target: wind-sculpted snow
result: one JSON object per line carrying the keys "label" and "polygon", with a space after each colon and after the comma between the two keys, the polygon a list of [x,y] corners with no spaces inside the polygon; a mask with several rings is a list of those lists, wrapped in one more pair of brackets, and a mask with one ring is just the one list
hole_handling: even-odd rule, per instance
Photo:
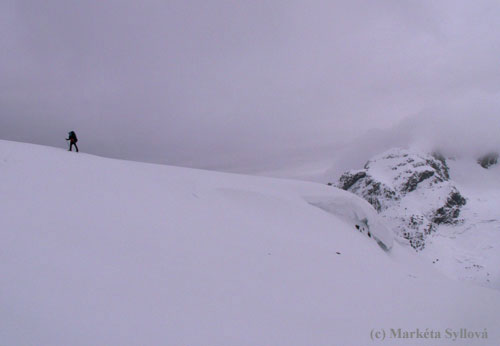
{"label": "wind-sculpted snow", "polygon": [[[497,291],[466,285],[447,279],[408,249],[395,242],[389,251],[382,251],[373,238],[389,246],[392,239],[369,204],[349,193],[321,184],[247,176],[115,160],[34,145],[0,141],[0,345],[74,346],[87,345],[287,345],[371,345],[375,330],[431,328],[442,332],[443,340],[404,339],[384,340],[383,345],[451,344],[444,337],[444,329],[488,330],[488,344],[499,344],[500,295]],[[365,218],[371,238],[356,229]],[[459,340],[452,345],[471,345],[471,340]]]}
{"label": "wind-sculpted snow", "polygon": [[318,197],[310,196],[304,197],[309,203],[327,212],[337,216],[353,224],[355,228],[369,237],[373,237],[380,247],[387,251],[391,249],[393,244],[394,233],[385,225],[385,221],[379,216],[370,204],[355,195],[339,190],[334,190],[331,196],[324,196]]}

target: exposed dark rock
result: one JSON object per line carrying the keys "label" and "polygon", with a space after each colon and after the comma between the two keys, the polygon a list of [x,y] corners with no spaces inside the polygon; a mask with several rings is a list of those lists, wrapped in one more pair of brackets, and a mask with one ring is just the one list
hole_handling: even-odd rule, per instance
{"label": "exposed dark rock", "polygon": [[448,180],[450,178],[449,173],[449,168],[447,164],[446,159],[442,154],[438,152],[434,152],[433,154],[432,152],[432,157],[437,160],[440,164],[436,164],[436,162],[428,162],[436,171],[440,172],[444,180]]}
{"label": "exposed dark rock", "polygon": [[403,190],[403,192],[409,193],[409,192],[413,191],[417,188],[418,184],[431,177],[434,176],[435,172],[430,170],[425,170],[427,171],[422,171],[413,173],[408,179],[404,185]]}
{"label": "exposed dark rock", "polygon": [[[393,159],[398,157],[398,155],[396,154],[389,154],[385,156],[384,155],[383,159]],[[407,155],[405,156],[404,154],[403,157],[406,157]]]}
{"label": "exposed dark rock", "polygon": [[379,199],[375,197],[369,196],[365,197],[365,198],[374,208],[378,212],[380,212],[382,209],[382,205]]}
{"label": "exposed dark rock", "polygon": [[418,251],[424,249],[425,245],[425,242],[424,237],[422,233],[413,233],[407,232],[403,234],[404,238],[407,239],[411,247]]}
{"label": "exposed dark rock", "polygon": [[340,178],[338,187],[344,190],[348,190],[355,184],[360,180],[366,177],[367,173],[363,171],[359,171],[355,173],[348,172],[344,173]]}
{"label": "exposed dark rock", "polygon": [[445,181],[449,180],[450,176],[449,175],[449,168],[446,163],[446,161],[436,160],[427,160],[427,162],[426,163],[434,169],[440,178],[444,181]]}
{"label": "exposed dark rock", "polygon": [[458,218],[460,214],[460,208],[466,204],[466,199],[457,191],[459,190],[454,190],[450,195],[447,200],[444,206],[438,209],[433,216],[432,221],[437,224],[455,224],[459,222]]}
{"label": "exposed dark rock", "polygon": [[402,235],[409,243],[411,247],[418,251],[422,251],[425,247],[425,237],[434,232],[435,232],[436,228],[435,224],[431,222],[426,218],[422,215],[415,215],[411,215],[407,222],[405,230]]}
{"label": "exposed dark rock", "polygon": [[379,212],[387,207],[387,203],[381,203],[384,201],[398,200],[399,198],[395,191],[382,183],[375,180],[364,171],[359,171],[355,172],[348,172],[344,173],[339,180],[338,187],[345,190],[350,191],[361,196],[366,200]]}
{"label": "exposed dark rock", "polygon": [[497,164],[498,162],[499,154],[495,152],[482,156],[483,157],[479,158],[477,162],[484,168],[488,169],[490,167]]}

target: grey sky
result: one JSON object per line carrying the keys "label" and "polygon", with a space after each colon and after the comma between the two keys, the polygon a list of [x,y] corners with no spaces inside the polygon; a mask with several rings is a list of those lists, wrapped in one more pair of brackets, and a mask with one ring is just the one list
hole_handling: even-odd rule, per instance
{"label": "grey sky", "polygon": [[332,1],[261,0],[243,1],[215,0],[209,1],[51,0],[0,0],[0,138],[65,147],[63,138],[71,128],[78,133],[82,151],[108,156],[199,167],[242,170],[255,166],[278,165],[312,153],[326,154],[340,143],[356,138],[369,129],[390,127],[407,117],[444,104],[475,104],[478,99],[496,99],[500,86],[500,1],[442,1],[402,0]]}

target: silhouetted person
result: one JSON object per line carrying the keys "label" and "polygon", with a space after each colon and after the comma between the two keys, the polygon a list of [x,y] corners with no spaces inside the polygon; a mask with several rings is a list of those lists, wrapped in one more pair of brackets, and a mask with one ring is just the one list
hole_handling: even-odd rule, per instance
{"label": "silhouetted person", "polygon": [[75,147],[77,153],[78,151],[78,146],[76,144],[78,140],[75,132],[74,131],[70,131],[68,134],[68,137],[69,138],[65,139],[70,141],[70,146],[69,151],[72,151],[73,144]]}

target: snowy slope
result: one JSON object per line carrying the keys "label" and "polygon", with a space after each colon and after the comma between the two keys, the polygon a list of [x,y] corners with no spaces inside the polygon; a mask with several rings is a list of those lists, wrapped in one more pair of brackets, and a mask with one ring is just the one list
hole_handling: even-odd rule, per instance
{"label": "snowy slope", "polygon": [[463,221],[456,225],[443,225],[429,240],[427,248],[423,253],[440,270],[451,277],[469,281],[485,286],[500,289],[500,166],[496,165],[486,169],[480,166],[475,160],[462,158],[458,159],[448,160],[450,168],[450,177],[455,183],[457,187],[467,199],[467,203],[461,210],[460,217]]}
{"label": "snowy slope", "polygon": [[[386,252],[373,239],[355,229],[355,224],[364,219],[372,232],[390,248],[385,226],[365,202],[342,191],[318,184],[220,173],[107,159],[28,144],[0,141],[0,345],[367,345],[374,330],[384,329],[389,337],[390,329],[439,331],[442,339],[386,339],[383,344],[406,345],[482,345],[499,343],[500,295],[498,291],[467,285],[447,279],[407,249],[396,243]],[[470,331],[488,332],[488,339],[447,339],[446,328],[457,333],[462,327]]]}

